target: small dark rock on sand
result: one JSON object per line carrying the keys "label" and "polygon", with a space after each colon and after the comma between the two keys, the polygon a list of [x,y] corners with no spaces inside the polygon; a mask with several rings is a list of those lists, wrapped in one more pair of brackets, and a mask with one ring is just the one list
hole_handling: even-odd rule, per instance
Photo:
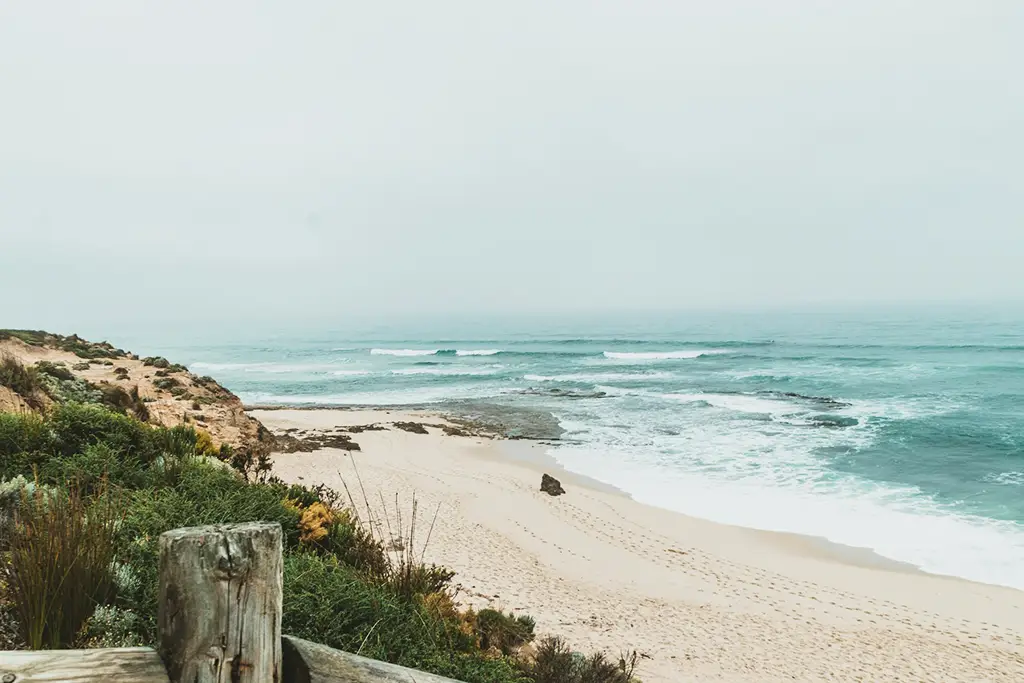
{"label": "small dark rock on sand", "polygon": [[393,422],[395,427],[414,434],[430,434],[423,424],[414,422]]}
{"label": "small dark rock on sand", "polygon": [[559,481],[547,474],[543,474],[540,489],[552,496],[557,496],[566,493]]}
{"label": "small dark rock on sand", "polygon": [[366,425],[355,425],[345,428],[345,431],[355,434],[362,433],[368,431],[386,431],[386,427],[374,423]]}
{"label": "small dark rock on sand", "polygon": [[304,432],[296,433],[284,433],[274,435],[274,449],[278,452],[284,453],[305,452],[312,452],[323,449],[331,448],[349,451],[361,451],[359,444],[353,441],[350,435],[334,432],[315,432],[309,433]]}

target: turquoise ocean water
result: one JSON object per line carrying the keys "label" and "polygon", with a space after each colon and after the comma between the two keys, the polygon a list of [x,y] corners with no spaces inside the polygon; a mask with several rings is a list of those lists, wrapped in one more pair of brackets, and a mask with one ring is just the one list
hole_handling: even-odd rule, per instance
{"label": "turquoise ocean water", "polygon": [[160,352],[224,383],[248,403],[363,405],[507,406],[558,422],[562,441],[550,451],[563,466],[617,486],[644,502],[727,523],[820,536],[914,564],[926,570],[1024,589],[1024,312],[989,308],[951,312],[928,310],[834,313],[682,314],[600,318],[364,325],[361,330],[291,331],[179,343],[139,340],[136,350]]}

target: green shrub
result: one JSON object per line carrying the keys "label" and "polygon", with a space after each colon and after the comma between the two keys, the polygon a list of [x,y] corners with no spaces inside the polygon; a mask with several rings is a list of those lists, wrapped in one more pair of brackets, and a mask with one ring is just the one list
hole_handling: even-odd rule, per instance
{"label": "green shrub", "polygon": [[327,552],[337,557],[340,561],[373,577],[387,576],[390,568],[390,560],[386,553],[382,544],[356,520],[349,510],[342,510],[337,515],[322,546]]}
{"label": "green shrub", "polygon": [[0,455],[7,455],[20,451],[40,450],[46,448],[50,441],[50,432],[48,424],[44,417],[35,413],[12,413],[0,412]]}
{"label": "green shrub", "polygon": [[286,547],[295,548],[299,543],[298,523],[300,514],[283,504],[279,487],[266,484],[248,484],[234,472],[217,463],[198,458],[192,458],[184,463],[177,481],[172,486],[138,491],[134,496],[124,524],[126,528],[139,536],[155,536],[164,531],[180,527],[239,522],[268,521],[281,523],[284,531]]}
{"label": "green shrub", "polygon": [[37,330],[0,330],[0,340],[15,338],[20,340],[29,345],[39,347],[48,346],[73,353],[83,358],[117,358],[126,356],[124,351],[116,348],[107,342],[90,342],[81,338],[76,335],[64,336]]}
{"label": "green shrub", "polygon": [[50,495],[50,487],[38,484],[36,480],[30,480],[20,475],[0,482],[0,553],[9,550],[9,545],[14,523],[17,515],[26,498],[31,498],[36,494],[37,490],[42,491],[44,495]]}
{"label": "green shrub", "polygon": [[67,457],[83,451],[87,446],[101,441],[120,454],[134,456],[144,463],[150,462],[156,454],[151,443],[151,430],[136,419],[107,410],[99,406],[70,403],[56,407],[48,421],[54,436],[54,447],[57,455]]}
{"label": "green shrub", "polygon": [[84,403],[103,403],[103,395],[97,387],[86,380],[72,375],[70,379],[64,379],[48,373],[39,373],[39,379],[46,393],[55,401],[59,403],[75,402]]}
{"label": "green shrub", "polygon": [[83,648],[99,648],[136,647],[144,644],[139,634],[141,625],[139,616],[131,610],[107,605],[99,605],[87,621],[78,635],[76,647]]}
{"label": "green shrub", "polygon": [[39,330],[26,330],[2,329],[0,332],[0,340],[4,340],[13,338],[18,339],[31,346],[42,346],[49,335],[47,332]]}
{"label": "green shrub", "polygon": [[146,485],[149,481],[144,468],[135,456],[122,454],[103,441],[87,445],[81,452],[65,458],[52,458],[43,463],[39,470],[40,477],[47,482],[57,484],[70,481],[84,493],[91,494],[101,490],[107,482],[123,488],[138,488]]}
{"label": "green shrub", "polygon": [[72,646],[80,629],[96,608],[109,598],[113,587],[111,568],[115,555],[114,534],[119,511],[112,497],[106,496],[97,502],[90,503],[75,490],[48,495],[38,488],[31,496],[26,496],[16,515],[11,531],[9,563],[9,590],[16,608],[22,639],[32,649],[60,649]]}
{"label": "green shrub", "polygon": [[143,358],[143,365],[148,366],[152,366],[161,369],[167,369],[171,365],[167,359],[159,356],[147,357]]}
{"label": "green shrub", "polygon": [[387,589],[367,580],[363,574],[338,562],[336,558],[309,553],[298,553],[285,556],[283,630],[287,633],[366,656],[448,676],[455,676],[468,683],[506,683],[522,680],[511,663],[503,659],[487,659],[476,649],[471,639],[459,631],[457,624],[441,619],[425,611],[419,602],[403,600]]}
{"label": "green shrub", "polygon": [[291,500],[301,507],[308,507],[315,503],[322,503],[330,508],[337,509],[340,505],[340,495],[329,487],[322,483],[309,487],[296,484],[285,486],[283,497]]}
{"label": "green shrub", "polygon": [[233,449],[227,444],[221,444],[219,458],[228,463],[243,476],[246,481],[257,482],[263,482],[269,478],[272,467],[268,452],[257,452],[250,448]]}
{"label": "green shrub", "polygon": [[45,453],[50,449],[52,442],[52,434],[46,419],[36,414],[0,413],[0,478],[8,478],[22,474],[31,474],[32,466],[46,458]]}
{"label": "green shrub", "polygon": [[596,653],[588,657],[580,653],[572,651],[559,637],[548,637],[541,640],[533,659],[522,666],[524,671],[534,683],[625,683],[636,682],[633,673],[639,656],[635,652],[628,656],[624,656],[616,663],[610,662],[604,654]]}
{"label": "green shrub", "polygon": [[481,649],[486,651],[492,647],[496,648],[506,655],[511,655],[523,645],[533,640],[535,633],[535,621],[527,615],[516,616],[511,613],[507,615],[500,611],[491,609],[482,609],[476,616],[476,629],[479,639]]}
{"label": "green shrub", "polygon": [[299,513],[282,504],[281,487],[265,484],[247,484],[234,472],[219,463],[214,464],[204,459],[192,457],[182,463],[173,481],[163,481],[162,461],[155,461],[150,467],[150,476],[160,482],[153,488],[141,489],[130,494],[129,504],[121,530],[121,544],[124,560],[134,573],[134,585],[119,590],[119,606],[130,609],[140,617],[140,637],[146,644],[153,644],[156,634],[158,536],[165,531],[181,527],[252,521],[272,521],[282,524],[286,549],[299,546]]}
{"label": "green shrub", "polygon": [[68,369],[64,363],[60,362],[55,363],[43,360],[36,363],[35,367],[38,372],[43,373],[57,379],[67,381],[75,379],[75,375]]}
{"label": "green shrub", "polygon": [[176,378],[170,377],[160,377],[154,381],[154,386],[160,389],[166,390],[170,390],[180,386],[180,382]]}
{"label": "green shrub", "polygon": [[155,430],[151,435],[151,445],[163,455],[178,458],[186,458],[196,455],[198,435],[195,429],[187,425],[177,425],[172,427]]}

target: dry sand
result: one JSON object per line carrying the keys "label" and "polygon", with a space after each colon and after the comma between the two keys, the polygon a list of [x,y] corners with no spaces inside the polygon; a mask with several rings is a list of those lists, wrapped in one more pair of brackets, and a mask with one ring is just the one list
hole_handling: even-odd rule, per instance
{"label": "dry sand", "polygon": [[[638,650],[650,656],[640,672],[644,681],[1024,681],[1024,592],[922,573],[871,555],[803,537],[727,526],[639,504],[626,496],[545,465],[542,451],[532,454],[507,449],[525,444],[478,438],[445,436],[435,427],[425,436],[391,428],[354,435],[363,451],[349,453],[333,450],[275,455],[275,471],[286,480],[341,488],[341,478],[353,485],[357,468],[371,500],[387,499],[394,520],[394,500],[397,493],[407,516],[413,495],[419,499],[422,535],[437,505],[441,508],[425,557],[457,570],[464,603],[526,612],[536,618],[539,632],[563,635],[577,650]],[[276,410],[253,413],[271,430],[315,429],[406,420],[441,425],[438,415],[392,411]],[[538,491],[542,469],[560,477],[568,493],[556,498]]]}

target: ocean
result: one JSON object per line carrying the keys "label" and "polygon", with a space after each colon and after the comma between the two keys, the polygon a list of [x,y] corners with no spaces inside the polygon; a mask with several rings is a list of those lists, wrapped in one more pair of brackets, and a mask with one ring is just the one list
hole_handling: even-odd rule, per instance
{"label": "ocean", "polygon": [[938,573],[1024,589],[1024,314],[1020,309],[987,309],[781,312],[750,314],[707,313],[501,320],[367,324],[360,330],[301,330],[176,343],[141,340],[135,350],[159,352],[201,374],[213,376],[250,404],[329,405],[431,405],[463,413],[514,411],[523,435],[554,438],[549,453],[565,468],[611,484],[643,502],[708,519],[749,527],[806,534],[861,548]]}

